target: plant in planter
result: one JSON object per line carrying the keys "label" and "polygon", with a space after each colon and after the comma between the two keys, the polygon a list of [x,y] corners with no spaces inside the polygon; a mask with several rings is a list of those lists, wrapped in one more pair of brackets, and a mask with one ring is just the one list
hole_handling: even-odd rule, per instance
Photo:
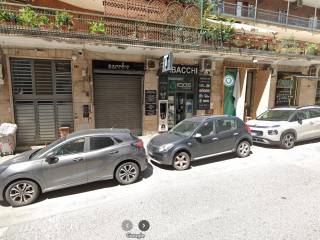
{"label": "plant in planter", "polygon": [[3,22],[10,23],[19,24],[20,22],[19,16],[14,12],[11,12],[5,9],[0,9],[0,21]]}
{"label": "plant in planter", "polygon": [[49,27],[50,23],[50,18],[49,20],[48,16],[44,15],[40,15],[42,16],[39,16],[38,21],[39,26],[43,28],[47,28],[46,29]]}
{"label": "plant in planter", "polygon": [[317,44],[313,43],[309,43],[307,46],[306,53],[308,55],[317,55],[318,51],[318,47]]}
{"label": "plant in planter", "polygon": [[66,31],[71,29],[73,25],[73,18],[69,13],[64,11],[62,12],[57,11],[56,13],[55,20],[55,25],[59,30]]}
{"label": "plant in planter", "polygon": [[235,30],[233,26],[221,23],[219,24],[214,26],[212,30],[213,34],[214,37],[218,44],[220,44],[221,48],[224,44],[225,43],[230,44],[231,40],[233,39],[235,34]]}
{"label": "plant in planter", "polygon": [[38,15],[32,8],[28,7],[25,7],[19,10],[19,19],[21,24],[25,26],[32,27],[38,27]]}
{"label": "plant in planter", "polygon": [[106,32],[106,24],[102,19],[99,21],[93,21],[89,23],[90,25],[89,27],[90,33],[95,34],[105,34]]}

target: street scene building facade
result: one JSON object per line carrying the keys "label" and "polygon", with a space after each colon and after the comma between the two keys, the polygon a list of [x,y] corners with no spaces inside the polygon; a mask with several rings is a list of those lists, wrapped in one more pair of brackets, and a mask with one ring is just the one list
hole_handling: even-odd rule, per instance
{"label": "street scene building facade", "polygon": [[[68,127],[72,131],[93,128],[128,128],[137,135],[143,135],[166,131],[184,119],[195,115],[224,114],[237,116],[244,120],[252,119],[269,108],[281,106],[300,106],[320,103],[320,86],[319,81],[320,59],[318,55],[320,39],[319,6],[313,1],[273,1],[221,1],[215,0],[201,4],[178,1],[128,1],[124,0],[110,1],[9,1],[1,3],[1,21],[0,26],[2,79],[0,83],[0,123],[9,122],[18,124],[17,145],[26,146],[50,143],[58,137],[60,127]],[[172,67],[169,71],[163,72],[163,56],[170,54]]]}

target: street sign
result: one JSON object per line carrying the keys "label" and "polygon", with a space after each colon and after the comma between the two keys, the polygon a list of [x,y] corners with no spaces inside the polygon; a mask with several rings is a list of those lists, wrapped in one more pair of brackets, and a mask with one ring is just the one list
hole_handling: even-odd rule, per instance
{"label": "street sign", "polygon": [[173,55],[174,54],[170,53],[168,54],[164,56],[163,55],[162,64],[162,72],[167,72],[172,70],[173,64]]}

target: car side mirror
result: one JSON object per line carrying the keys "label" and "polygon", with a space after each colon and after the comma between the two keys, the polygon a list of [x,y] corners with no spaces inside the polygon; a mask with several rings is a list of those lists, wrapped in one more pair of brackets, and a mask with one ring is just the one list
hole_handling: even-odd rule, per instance
{"label": "car side mirror", "polygon": [[301,124],[302,124],[303,120],[301,117],[298,117],[298,123]]}
{"label": "car side mirror", "polygon": [[58,162],[59,160],[59,158],[55,156],[47,156],[45,160],[48,164],[54,164]]}
{"label": "car side mirror", "polygon": [[194,136],[194,140],[195,139],[200,142],[202,141],[202,135],[200,133],[196,133]]}

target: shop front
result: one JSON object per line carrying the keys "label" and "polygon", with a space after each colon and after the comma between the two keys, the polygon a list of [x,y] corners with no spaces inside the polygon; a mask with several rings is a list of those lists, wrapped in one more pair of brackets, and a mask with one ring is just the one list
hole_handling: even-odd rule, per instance
{"label": "shop front", "polygon": [[142,95],[143,87],[144,63],[129,62],[109,61],[93,60],[93,78],[94,96],[95,118],[95,128],[127,128],[137,135],[142,135]]}
{"label": "shop front", "polygon": [[171,128],[183,120],[191,117],[197,114],[197,110],[210,110],[211,81],[211,76],[199,75],[199,71],[198,66],[180,65],[174,65],[172,70],[167,73],[162,73],[159,77],[159,112],[160,110],[159,119],[159,131],[164,131]]}

